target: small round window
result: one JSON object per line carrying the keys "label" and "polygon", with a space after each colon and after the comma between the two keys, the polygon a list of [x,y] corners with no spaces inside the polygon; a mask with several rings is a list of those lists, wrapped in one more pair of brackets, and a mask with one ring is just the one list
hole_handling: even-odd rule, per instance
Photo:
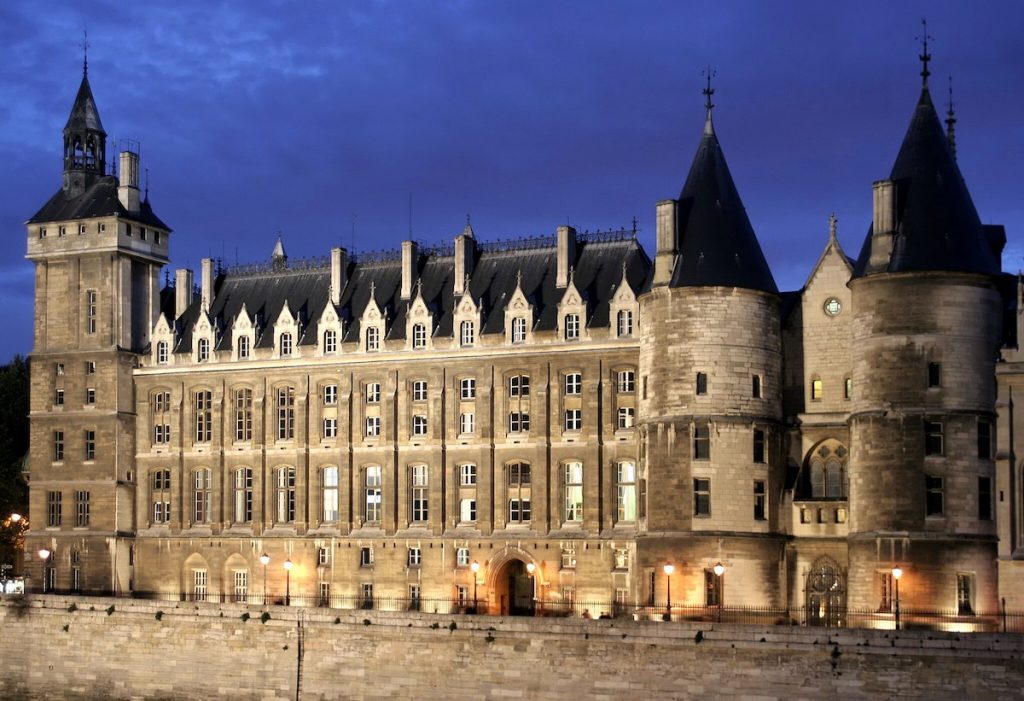
{"label": "small round window", "polygon": [[833,317],[838,315],[842,311],[842,306],[839,300],[833,297],[827,300],[824,305],[824,310],[826,314]]}

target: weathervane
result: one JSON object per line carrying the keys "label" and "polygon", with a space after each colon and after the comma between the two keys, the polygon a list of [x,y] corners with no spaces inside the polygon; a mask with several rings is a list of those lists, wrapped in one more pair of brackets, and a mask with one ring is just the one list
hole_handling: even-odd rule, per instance
{"label": "weathervane", "polygon": [[919,56],[923,66],[921,73],[923,86],[927,87],[927,80],[930,73],[928,69],[928,62],[932,59],[928,51],[928,41],[933,38],[927,34],[927,21],[923,17],[922,22],[922,36],[916,37],[922,41],[923,51]]}

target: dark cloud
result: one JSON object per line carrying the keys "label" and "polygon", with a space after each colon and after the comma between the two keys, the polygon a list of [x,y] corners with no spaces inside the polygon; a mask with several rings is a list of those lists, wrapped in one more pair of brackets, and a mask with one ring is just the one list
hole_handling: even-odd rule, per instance
{"label": "dark cloud", "polygon": [[341,242],[358,250],[397,246],[409,231],[411,193],[413,236],[431,244],[459,232],[468,211],[481,238],[547,233],[567,220],[581,228],[621,227],[637,216],[645,245],[653,247],[654,202],[679,195],[703,122],[700,70],[709,62],[716,67],[716,124],[731,170],[781,288],[800,288],[825,242],[827,215],[835,210],[847,252],[857,252],[870,217],[870,183],[888,175],[919,90],[916,37],[922,13],[929,17],[936,102],[945,107],[945,75],[955,74],[961,166],[984,220],[1008,225],[1007,269],[1024,264],[1018,233],[1024,213],[1019,194],[1024,158],[1024,59],[1017,36],[1024,8],[1016,2],[986,3],[982,9],[959,3],[731,3],[713,9],[676,2],[314,2],[247,5],[182,0],[172,3],[70,3],[40,10],[11,3],[0,6],[5,41],[0,48],[0,152],[8,154],[0,210],[4,231],[0,290],[4,294],[2,358],[30,348],[32,279],[22,225],[59,185],[60,133],[80,78],[80,34],[89,28],[91,82],[110,137],[139,139],[155,209],[173,227],[172,266],[194,266],[207,254],[247,260],[267,256],[279,229],[294,256],[319,255]]}

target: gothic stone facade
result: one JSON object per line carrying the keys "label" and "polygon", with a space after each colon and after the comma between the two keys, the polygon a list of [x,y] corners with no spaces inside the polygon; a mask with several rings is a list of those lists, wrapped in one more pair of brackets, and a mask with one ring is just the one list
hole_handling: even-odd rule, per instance
{"label": "gothic stone facade", "polygon": [[1021,528],[1013,398],[1024,369],[1016,348],[1016,282],[1000,272],[1003,229],[980,224],[925,86],[890,179],[873,184],[873,226],[857,260],[844,254],[831,223],[823,253],[802,290],[779,294],[731,178],[709,112],[682,195],[657,204],[657,248],[653,262],[629,232],[584,235],[564,226],[551,238],[480,244],[469,224],[450,248],[424,249],[409,241],[393,255],[355,256],[336,248],[322,261],[289,262],[280,241],[269,264],[225,269],[204,259],[197,287],[189,270],[176,271],[174,286],[158,287],[172,234],[138,191],[138,156],[122,153],[118,178],[106,168],[105,133],[85,76],[64,134],[65,184],[28,223],[28,257],[36,265],[36,307],[32,371],[30,551],[50,550],[47,562],[33,557],[32,572],[46,589],[279,600],[286,590],[298,601],[380,598],[404,602],[479,598],[492,612],[589,601],[595,613],[651,604],[806,607],[817,617],[840,617],[842,609],[891,610],[893,566],[901,566],[903,606],[968,613],[1024,604],[1016,557]]}

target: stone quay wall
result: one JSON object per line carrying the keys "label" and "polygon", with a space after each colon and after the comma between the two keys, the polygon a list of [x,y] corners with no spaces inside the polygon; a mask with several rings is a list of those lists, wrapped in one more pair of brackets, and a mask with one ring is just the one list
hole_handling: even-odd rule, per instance
{"label": "stone quay wall", "polygon": [[57,596],[0,601],[0,698],[143,699],[235,698],[240,699],[616,699],[738,696],[757,699],[846,698],[1011,698],[1024,689],[1024,635],[862,630],[542,618],[508,618],[268,607],[269,619],[261,623],[262,608],[242,605]]}

